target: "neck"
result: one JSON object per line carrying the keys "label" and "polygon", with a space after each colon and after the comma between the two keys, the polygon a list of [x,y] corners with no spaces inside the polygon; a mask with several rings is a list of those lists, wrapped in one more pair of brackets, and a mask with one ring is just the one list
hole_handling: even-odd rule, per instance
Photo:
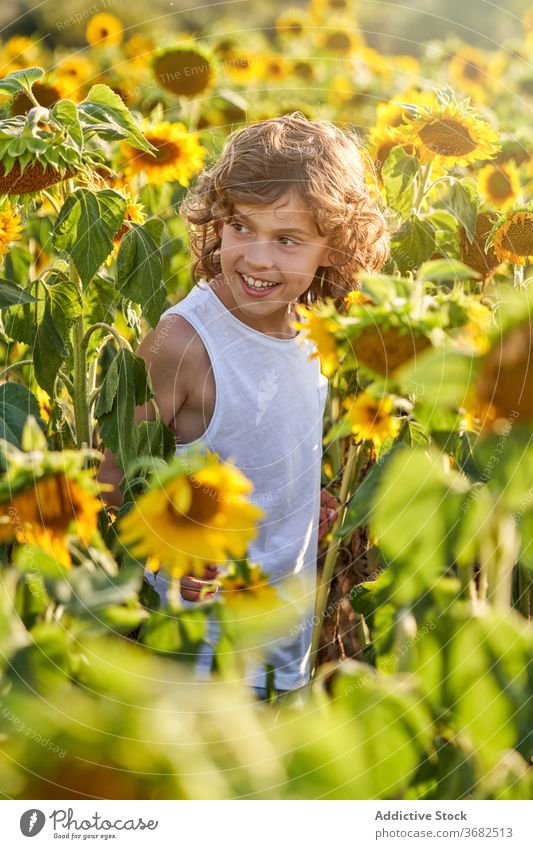
{"label": "neck", "polygon": [[294,338],[298,332],[292,327],[292,322],[298,319],[292,304],[284,304],[277,310],[264,316],[251,314],[238,305],[223,275],[220,274],[208,283],[210,287],[222,303],[232,314],[236,318],[244,324],[253,329],[266,335],[281,339],[287,339]]}

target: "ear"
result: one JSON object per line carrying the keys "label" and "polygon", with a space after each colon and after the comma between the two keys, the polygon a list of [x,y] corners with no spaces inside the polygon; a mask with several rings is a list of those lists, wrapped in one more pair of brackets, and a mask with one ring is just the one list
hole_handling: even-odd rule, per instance
{"label": "ear", "polygon": [[335,256],[335,249],[325,246],[323,251],[322,256],[318,264],[320,268],[321,267],[330,267],[337,264]]}

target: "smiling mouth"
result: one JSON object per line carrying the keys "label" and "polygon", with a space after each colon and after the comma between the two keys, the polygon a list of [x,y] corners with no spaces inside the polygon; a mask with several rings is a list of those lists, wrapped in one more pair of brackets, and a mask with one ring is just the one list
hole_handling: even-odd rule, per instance
{"label": "smiling mouth", "polygon": [[249,288],[260,290],[271,289],[275,288],[279,283],[250,275],[247,275],[239,273],[241,277]]}

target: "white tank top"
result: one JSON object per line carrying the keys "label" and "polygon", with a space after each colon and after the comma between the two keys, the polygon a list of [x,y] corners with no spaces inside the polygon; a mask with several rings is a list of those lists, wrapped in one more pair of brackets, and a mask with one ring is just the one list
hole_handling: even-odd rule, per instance
{"label": "white tank top", "polygon": [[[322,422],[328,383],[321,373],[318,358],[309,359],[316,349],[302,333],[291,339],[278,339],[248,327],[233,315],[221,302],[212,288],[202,279],[183,300],[163,314],[179,314],[191,324],[201,339],[210,358],[216,389],[214,414],[201,438],[193,443],[177,444],[177,454],[198,441],[225,460],[231,460],[254,483],[252,501],[267,512],[258,536],[249,546],[249,561],[259,563],[283,598],[283,579],[291,576],[301,589],[297,613],[284,638],[271,641],[262,653],[275,670],[275,687],[282,689],[293,689],[308,683],[315,594],[322,444]],[[265,686],[265,665],[250,663],[245,683],[255,686]],[[210,673],[213,650],[205,643],[199,655],[197,670],[200,676]],[[156,576],[146,571],[145,575],[165,603],[167,580],[162,571]],[[213,620],[209,625],[208,641],[217,642],[217,625]]]}

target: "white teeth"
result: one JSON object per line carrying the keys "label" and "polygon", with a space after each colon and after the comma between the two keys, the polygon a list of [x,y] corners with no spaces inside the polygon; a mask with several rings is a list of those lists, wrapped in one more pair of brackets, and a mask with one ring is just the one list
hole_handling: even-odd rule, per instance
{"label": "white teeth", "polygon": [[244,279],[248,286],[258,289],[267,288],[271,288],[275,287],[278,283],[273,283],[266,281],[258,280],[246,275],[242,275],[243,279]]}

